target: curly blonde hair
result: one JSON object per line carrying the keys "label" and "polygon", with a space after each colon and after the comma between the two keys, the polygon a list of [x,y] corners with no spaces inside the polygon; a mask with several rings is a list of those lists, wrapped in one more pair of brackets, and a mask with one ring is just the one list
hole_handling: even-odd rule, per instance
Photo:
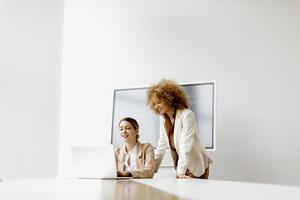
{"label": "curly blonde hair", "polygon": [[147,103],[150,107],[155,113],[159,114],[158,110],[155,109],[155,106],[153,102],[153,97],[156,97],[161,100],[165,103],[172,108],[181,110],[187,108],[189,108],[189,104],[187,95],[181,86],[179,86],[176,82],[172,80],[162,79],[156,84],[154,84],[148,89],[147,94]]}

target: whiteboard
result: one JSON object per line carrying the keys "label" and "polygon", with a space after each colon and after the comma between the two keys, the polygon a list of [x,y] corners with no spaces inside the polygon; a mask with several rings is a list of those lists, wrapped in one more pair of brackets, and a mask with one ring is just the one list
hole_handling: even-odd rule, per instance
{"label": "whiteboard", "polygon": [[[123,143],[120,136],[118,124],[121,119],[125,117],[131,117],[137,120],[139,124],[139,133],[140,137],[139,141],[143,143],[150,142],[154,147],[157,145],[159,137],[159,115],[155,114],[146,103],[146,93],[149,87],[142,87],[138,88],[115,89],[113,96],[113,111],[112,120],[111,143],[116,147],[121,147]],[[199,138],[201,142],[206,148],[208,150],[215,150],[215,82],[207,82],[203,83],[183,84],[180,84],[186,92],[188,96],[191,107],[195,115],[197,121]]]}

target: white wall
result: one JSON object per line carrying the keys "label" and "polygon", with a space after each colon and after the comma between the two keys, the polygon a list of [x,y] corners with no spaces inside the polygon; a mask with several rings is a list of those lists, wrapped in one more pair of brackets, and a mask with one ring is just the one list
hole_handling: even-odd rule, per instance
{"label": "white wall", "polygon": [[57,175],[58,142],[59,124],[60,81],[61,59],[62,19],[63,3],[58,0],[44,0],[40,1],[34,0],[0,0],[0,179],[7,180],[40,177],[52,177]]}
{"label": "white wall", "polygon": [[300,109],[299,49],[299,1],[270,0],[238,1],[204,0],[200,1],[190,0],[155,0],[151,1],[139,0],[101,0],[66,0],[65,5],[64,40],[64,55],[62,81],[62,104],[59,169],[59,175],[64,176],[70,175],[70,145],[79,144],[110,143],[111,120],[113,89],[148,85],[164,78],[170,78],[183,83],[217,80],[217,151],[213,153],[214,163],[211,167],[211,178],[220,179],[275,183],[282,184],[300,185],[300,130],[297,122]]}

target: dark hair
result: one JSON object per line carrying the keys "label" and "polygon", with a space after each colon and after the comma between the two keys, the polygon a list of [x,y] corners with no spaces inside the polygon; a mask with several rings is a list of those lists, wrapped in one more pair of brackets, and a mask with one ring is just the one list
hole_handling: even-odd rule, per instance
{"label": "dark hair", "polygon": [[[139,129],[139,125],[137,121],[133,118],[129,117],[126,117],[124,118],[119,121],[119,126],[122,121],[126,121],[130,123],[136,131],[136,129]],[[138,141],[139,138],[139,135],[136,136]]]}
{"label": "dark hair", "polygon": [[158,82],[158,83],[153,85],[148,89],[147,94],[147,103],[150,107],[155,113],[159,114],[159,113],[155,108],[155,106],[152,100],[153,97],[155,96],[159,99],[161,100],[169,106],[175,109],[175,110],[179,109],[180,110],[187,108],[189,108],[189,104],[187,95],[183,88],[174,81],[172,80],[163,79]]}
{"label": "dark hair", "polygon": [[122,121],[126,121],[130,123],[134,128],[134,129],[138,129],[139,127],[139,125],[137,121],[133,118],[129,117],[126,117],[124,118],[119,121],[119,126]]}

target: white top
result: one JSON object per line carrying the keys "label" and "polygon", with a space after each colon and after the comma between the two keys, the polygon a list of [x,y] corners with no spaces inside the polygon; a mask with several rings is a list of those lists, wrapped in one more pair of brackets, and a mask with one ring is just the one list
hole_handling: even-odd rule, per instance
{"label": "white top", "polygon": [[[127,152],[124,155],[124,160],[125,170],[130,172],[134,170],[136,170],[136,161],[137,153],[136,144],[130,152],[129,154],[126,150],[126,148],[124,152]],[[129,165],[129,161],[130,159],[130,163]],[[124,147],[125,149],[125,146]]]}
{"label": "white top", "polygon": [[[182,110],[177,110],[176,115],[174,129],[174,144],[178,155],[178,159],[177,174],[181,175],[186,173],[187,169],[195,176],[200,176],[204,174],[205,170],[212,161],[209,157],[205,148],[201,143],[199,139],[197,134],[198,130],[197,123],[193,111],[189,109],[184,109]],[[164,127],[165,120],[161,115],[160,120],[160,135],[157,147],[155,152],[155,156],[157,163],[156,170],[157,170],[167,148],[170,148],[168,136]]]}

